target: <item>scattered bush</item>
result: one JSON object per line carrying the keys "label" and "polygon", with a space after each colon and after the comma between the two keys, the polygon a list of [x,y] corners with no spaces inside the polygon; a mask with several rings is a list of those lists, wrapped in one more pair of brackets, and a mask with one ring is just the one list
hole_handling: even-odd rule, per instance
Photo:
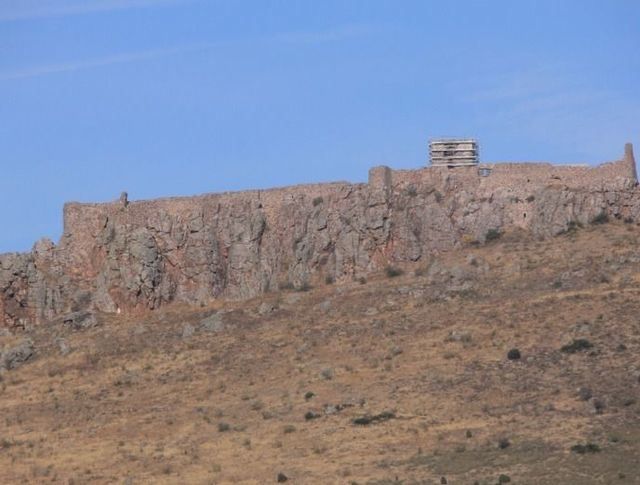
{"label": "scattered bush", "polygon": [[373,424],[386,421],[392,419],[396,417],[394,412],[389,411],[385,411],[381,413],[376,415],[367,415],[356,418],[353,420],[353,424],[358,425],[366,425]]}
{"label": "scattered bush", "polygon": [[410,185],[406,188],[406,192],[409,197],[416,197],[418,194],[416,187],[414,185]]}
{"label": "scattered bush", "polygon": [[221,432],[226,432],[230,430],[231,428],[231,427],[228,423],[224,422],[220,422],[219,424],[218,422],[218,431]]}
{"label": "scattered bush", "polygon": [[296,427],[293,425],[289,424],[284,426],[283,431],[285,434],[289,434],[294,432],[296,431]]}
{"label": "scattered bush", "polygon": [[278,284],[278,289],[281,290],[291,290],[295,289],[295,288],[292,282],[286,281],[288,282],[282,282]]}
{"label": "scattered bush", "polygon": [[0,449],[8,449],[14,445],[15,443],[5,438],[4,438],[0,440]]}
{"label": "scattered bush", "polygon": [[593,395],[591,389],[583,387],[581,387],[578,391],[578,396],[581,400],[586,401],[588,401]]}
{"label": "scattered bush", "polygon": [[387,277],[391,278],[400,276],[404,273],[402,269],[392,266],[387,266],[385,269],[385,273]]}
{"label": "scattered bush", "polygon": [[304,415],[304,419],[308,421],[319,418],[320,416],[321,415],[313,411],[309,411]]}
{"label": "scattered bush", "polygon": [[325,278],[325,284],[330,285],[334,284],[335,282],[335,278],[331,275],[327,275]]}
{"label": "scattered bush", "polygon": [[592,348],[593,344],[587,339],[579,338],[581,339],[574,339],[572,343],[562,346],[560,350],[565,353],[573,354],[574,353]]}
{"label": "scattered bush", "polygon": [[498,478],[498,484],[509,483],[511,482],[511,478],[508,475],[504,474],[500,474]]}
{"label": "scattered bush", "polygon": [[600,447],[596,444],[590,443],[584,444],[577,444],[571,447],[571,451],[578,454],[596,453],[601,451]]}
{"label": "scattered bush", "polygon": [[330,380],[333,378],[334,374],[334,372],[332,368],[324,368],[321,372],[321,376],[326,380]]}
{"label": "scattered bush", "polygon": [[529,203],[534,201],[535,200],[535,196],[531,195],[526,198],[527,203],[528,201]]}
{"label": "scattered bush", "polygon": [[319,197],[315,197],[312,202],[313,206],[315,207],[323,203],[324,201],[323,197],[321,196],[317,196]]}
{"label": "scattered bush", "polygon": [[513,348],[507,352],[507,358],[510,360],[518,360],[521,358],[521,354],[518,348]]}
{"label": "scattered bush", "polygon": [[591,219],[590,223],[594,225],[603,224],[607,223],[609,220],[609,218],[605,211],[601,212]]}
{"label": "scattered bush", "polygon": [[496,240],[500,238],[502,234],[498,229],[489,229],[485,235],[485,241],[488,242]]}
{"label": "scattered bush", "polygon": [[506,438],[501,438],[498,442],[498,448],[500,449],[504,449],[508,448],[511,444],[509,440]]}
{"label": "scattered bush", "polygon": [[567,228],[559,232],[558,235],[565,234],[571,234],[575,233],[578,229],[582,227],[582,223],[579,221],[569,221],[567,224]]}
{"label": "scattered bush", "polygon": [[632,224],[634,221],[632,217],[625,217],[623,221],[626,224]]}
{"label": "scattered bush", "polygon": [[277,476],[277,482],[279,483],[283,483],[288,481],[288,478],[284,473],[280,472]]}
{"label": "scattered bush", "polygon": [[316,395],[311,391],[309,391],[305,393],[304,397],[306,401],[307,401],[314,397]]}
{"label": "scattered bush", "polygon": [[363,276],[359,278],[358,279],[359,284],[363,285],[367,283],[367,281],[365,277]]}
{"label": "scattered bush", "polygon": [[603,412],[606,407],[605,402],[599,399],[594,399],[593,402],[594,409],[597,415],[598,414],[602,414]]}

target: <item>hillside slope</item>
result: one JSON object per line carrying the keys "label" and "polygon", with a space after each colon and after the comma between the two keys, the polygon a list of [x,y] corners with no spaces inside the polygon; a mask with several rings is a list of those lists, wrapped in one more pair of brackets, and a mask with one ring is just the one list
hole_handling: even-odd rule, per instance
{"label": "hillside slope", "polygon": [[541,242],[514,231],[482,245],[471,245],[412,266],[392,268],[365,281],[318,285],[305,291],[275,291],[248,301],[222,301],[202,307],[171,305],[143,315],[97,315],[97,320],[81,316],[0,336],[5,367],[0,385],[0,483],[274,483],[287,477],[289,484],[406,483],[492,484],[496,483],[541,484],[640,483],[640,226],[615,222],[580,228]]}

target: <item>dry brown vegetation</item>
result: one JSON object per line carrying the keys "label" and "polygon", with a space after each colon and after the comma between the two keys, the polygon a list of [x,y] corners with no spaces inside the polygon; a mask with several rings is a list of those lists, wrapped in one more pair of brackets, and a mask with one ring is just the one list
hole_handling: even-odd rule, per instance
{"label": "dry brown vegetation", "polygon": [[411,266],[361,281],[330,284],[303,292],[279,291],[251,301],[223,302],[208,308],[171,307],[142,317],[98,315],[98,326],[77,331],[58,322],[0,338],[0,344],[7,348],[28,335],[36,352],[24,365],[2,373],[0,388],[0,483],[253,483],[462,484],[541,484],[640,483],[640,227],[616,222],[583,228],[547,241],[533,241],[520,234],[506,234],[484,246],[472,246]]}

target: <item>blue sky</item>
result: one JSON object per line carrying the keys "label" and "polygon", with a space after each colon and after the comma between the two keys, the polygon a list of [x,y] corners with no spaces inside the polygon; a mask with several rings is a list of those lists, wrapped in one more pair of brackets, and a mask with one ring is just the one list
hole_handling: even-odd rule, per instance
{"label": "blue sky", "polygon": [[407,169],[425,165],[427,138],[440,135],[478,137],[483,161],[522,160],[593,163],[618,158],[626,141],[640,143],[640,4],[637,0],[567,1],[287,0],[0,0],[0,252],[29,249],[39,237],[60,238],[64,201],[112,201],[125,189],[135,199],[337,180],[365,181],[368,168],[379,163]]}

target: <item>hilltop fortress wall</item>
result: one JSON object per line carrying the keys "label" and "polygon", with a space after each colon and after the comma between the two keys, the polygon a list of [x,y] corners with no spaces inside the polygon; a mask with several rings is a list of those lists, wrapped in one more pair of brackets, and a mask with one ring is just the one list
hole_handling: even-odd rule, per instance
{"label": "hilltop fortress wall", "polygon": [[640,199],[631,145],[626,146],[624,159],[595,167],[557,166],[549,164],[482,164],[476,167],[432,167],[416,170],[393,170],[385,166],[371,169],[368,183],[354,184],[344,182],[130,202],[124,197],[115,202],[99,204],[69,203],[64,206],[64,233],[57,246],[46,240],[38,242],[31,253],[0,255],[0,325],[18,326],[46,321],[71,311],[90,309],[109,312],[146,310],[172,302],[205,303],[217,298],[245,298],[282,287],[301,287],[362,276],[391,264],[425,261],[433,255],[472,241],[484,241],[488,230],[502,231],[519,226],[537,237],[550,237],[578,222],[585,224],[600,214],[640,221]]}
{"label": "hilltop fortress wall", "polygon": [[[623,158],[593,167],[585,165],[556,165],[549,163],[484,163],[474,166],[449,168],[445,167],[428,167],[416,170],[393,170],[387,167],[375,167],[370,171],[369,184],[378,187],[386,185],[397,188],[402,187],[440,184],[446,179],[454,179],[466,188],[473,188],[479,190],[498,190],[507,189],[515,192],[533,189],[543,186],[558,185],[581,190],[624,190],[632,186],[637,179],[636,168],[631,144],[626,144]],[[484,171],[486,175],[480,175]]]}

